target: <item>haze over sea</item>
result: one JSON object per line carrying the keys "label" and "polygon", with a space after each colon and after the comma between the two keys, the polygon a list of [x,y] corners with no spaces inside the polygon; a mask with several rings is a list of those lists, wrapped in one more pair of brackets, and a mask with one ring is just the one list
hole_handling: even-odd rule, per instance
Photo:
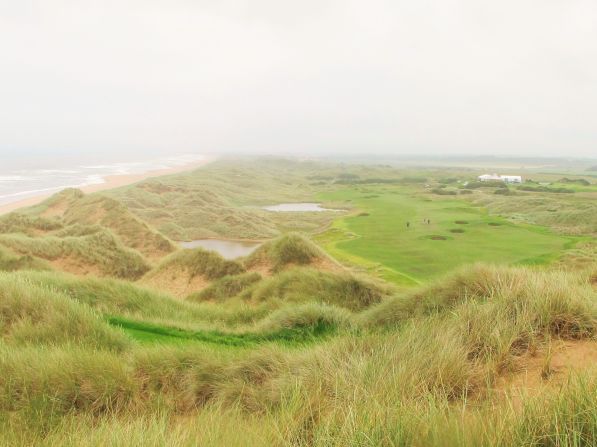
{"label": "haze over sea", "polygon": [[0,206],[32,197],[54,193],[66,188],[73,187],[77,188],[105,183],[107,177],[117,175],[130,175],[141,174],[152,171],[175,168],[199,161],[206,158],[200,154],[176,154],[168,157],[150,157],[145,160],[120,159],[114,154],[111,158],[103,153],[99,163],[100,157],[93,157],[88,154],[75,157],[54,158],[24,157],[14,154],[7,156],[3,154],[0,166]]}

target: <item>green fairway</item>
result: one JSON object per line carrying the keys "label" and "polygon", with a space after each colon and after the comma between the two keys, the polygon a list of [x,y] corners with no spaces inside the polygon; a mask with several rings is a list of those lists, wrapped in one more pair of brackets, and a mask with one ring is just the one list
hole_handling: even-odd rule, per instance
{"label": "green fairway", "polygon": [[320,200],[351,204],[358,212],[336,220],[330,229],[316,238],[332,254],[342,261],[363,266],[387,280],[400,284],[416,284],[446,272],[459,265],[478,261],[505,264],[541,264],[553,259],[563,249],[573,244],[573,238],[552,234],[540,226],[515,225],[501,218],[489,215],[482,209],[456,198],[442,198],[424,194],[402,187],[377,186],[365,188],[347,188],[322,194]]}

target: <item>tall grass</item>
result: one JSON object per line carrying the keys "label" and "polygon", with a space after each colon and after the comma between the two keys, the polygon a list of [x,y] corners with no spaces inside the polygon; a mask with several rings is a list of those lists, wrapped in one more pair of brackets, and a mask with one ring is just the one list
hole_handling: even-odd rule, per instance
{"label": "tall grass", "polygon": [[0,273],[0,334],[7,345],[48,345],[73,344],[95,349],[108,349],[121,351],[129,347],[129,339],[120,331],[108,327],[100,317],[87,306],[72,300],[66,296],[22,278]]}
{"label": "tall grass", "polygon": [[313,301],[346,308],[353,310],[361,310],[379,302],[390,292],[389,288],[372,280],[356,276],[347,272],[333,273],[304,267],[289,269],[262,281],[253,288],[242,293],[243,298],[259,302],[276,299],[292,303],[303,303]]}
{"label": "tall grass", "polygon": [[235,275],[243,272],[244,269],[241,263],[224,259],[222,256],[215,252],[205,250],[201,248],[196,248],[192,249],[186,249],[177,251],[166,258],[158,265],[150,275],[157,274],[169,268],[174,268],[180,271],[186,271],[191,278],[198,276],[203,276],[210,280],[217,279],[227,275]]}
{"label": "tall grass", "polygon": [[53,236],[38,238],[21,235],[0,235],[0,243],[19,253],[32,256],[50,261],[71,262],[83,269],[88,268],[97,269],[101,274],[123,278],[136,279],[149,270],[149,265],[139,253],[123,246],[109,231],[105,230],[98,232],[78,237],[67,237],[61,238]]}
{"label": "tall grass", "polygon": [[246,290],[262,279],[261,274],[254,272],[247,272],[235,275],[227,275],[217,279],[204,289],[188,296],[186,300],[198,302],[212,300],[219,301],[223,301],[233,297]]}
{"label": "tall grass", "polygon": [[318,259],[329,259],[327,255],[316,245],[305,237],[297,233],[287,233],[264,244],[255,251],[246,259],[245,264],[249,267],[263,263],[271,266],[271,270],[275,272],[279,271],[289,265],[306,265],[311,263]]}
{"label": "tall grass", "polygon": [[[41,444],[69,440],[81,443],[122,441],[127,437],[159,444],[167,433],[172,435],[170,445],[189,445],[201,439],[207,446],[225,440],[240,442],[234,432],[248,430],[247,444],[314,446],[343,445],[388,446],[402,445],[441,446],[477,445],[588,446],[596,443],[597,423],[591,410],[597,400],[595,374],[588,369],[586,378],[567,382],[560,388],[547,386],[545,393],[527,397],[520,408],[491,391],[495,382],[554,339],[594,339],[597,327],[596,292],[586,279],[576,274],[478,265],[461,271],[433,285],[382,300],[355,314],[337,305],[309,303],[283,307],[254,323],[253,334],[261,337],[277,329],[326,326],[335,328],[334,337],[320,338],[316,344],[287,345],[283,343],[226,348],[213,344],[131,346],[121,353],[97,347],[60,343],[37,347],[27,344],[17,349],[6,338],[0,346],[0,408],[1,440]],[[163,311],[184,319],[185,312],[198,316],[206,306],[161,298],[124,282],[95,279],[80,280],[48,273],[4,274],[16,282],[28,277],[34,287],[60,290],[78,302],[100,309],[157,316]],[[218,415],[228,415],[235,423],[233,428],[223,421],[201,431],[205,436],[193,432]]]}

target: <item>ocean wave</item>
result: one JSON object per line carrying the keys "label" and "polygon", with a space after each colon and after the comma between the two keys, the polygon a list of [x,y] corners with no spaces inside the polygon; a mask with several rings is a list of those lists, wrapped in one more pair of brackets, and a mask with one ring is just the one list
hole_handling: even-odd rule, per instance
{"label": "ocean wave", "polygon": [[18,201],[26,198],[53,193],[68,188],[78,188],[105,183],[105,178],[110,176],[119,175],[142,174],[147,172],[172,168],[206,159],[203,155],[190,154],[177,156],[160,158],[147,161],[91,165],[53,169],[16,170],[0,176],[0,205]]}

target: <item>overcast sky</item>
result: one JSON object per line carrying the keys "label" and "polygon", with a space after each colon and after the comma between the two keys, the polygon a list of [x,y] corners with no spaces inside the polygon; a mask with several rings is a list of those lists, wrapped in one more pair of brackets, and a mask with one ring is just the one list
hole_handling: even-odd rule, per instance
{"label": "overcast sky", "polygon": [[593,0],[199,0],[120,0],[114,1],[0,0],[0,154],[31,151],[131,153],[243,151],[265,153],[369,153],[597,156],[597,1]]}

